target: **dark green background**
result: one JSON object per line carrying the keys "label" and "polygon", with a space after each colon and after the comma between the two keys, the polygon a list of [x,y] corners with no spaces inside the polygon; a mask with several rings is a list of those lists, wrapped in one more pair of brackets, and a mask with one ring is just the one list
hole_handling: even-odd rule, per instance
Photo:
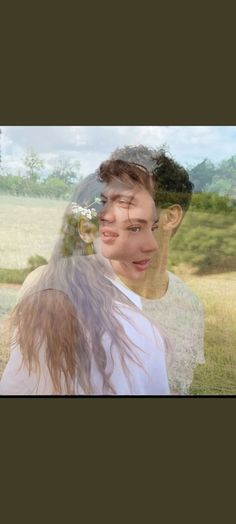
{"label": "dark green background", "polygon": [[[22,2],[1,6],[1,44],[0,121],[4,125],[236,125],[235,97],[234,16],[227,1],[223,6],[178,2],[174,3],[98,2]],[[6,504],[6,512],[10,522],[13,511],[17,512],[16,519],[31,523],[38,519],[51,522],[91,521],[133,521],[137,512],[142,522],[170,517],[188,521],[194,516],[206,519],[209,504],[212,520],[215,511],[227,521],[231,500],[230,473],[234,463],[233,449],[235,398],[63,398],[5,398],[0,399],[2,456],[1,468],[5,494],[2,498],[2,515]],[[225,487],[227,496],[221,507]]]}

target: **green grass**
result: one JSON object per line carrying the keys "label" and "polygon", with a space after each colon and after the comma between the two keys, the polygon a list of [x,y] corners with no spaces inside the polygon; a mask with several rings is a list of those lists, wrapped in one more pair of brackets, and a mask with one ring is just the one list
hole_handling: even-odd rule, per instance
{"label": "green grass", "polygon": [[[235,217],[231,215],[189,211],[184,220],[179,230],[172,241],[170,268],[175,271],[176,267],[189,270],[180,275],[202,300],[205,308],[206,323],[205,328],[205,346],[206,364],[196,368],[191,389],[191,394],[236,394],[236,258],[236,224]],[[67,203],[63,201],[46,199],[6,196],[0,195],[0,267],[5,268],[0,270],[0,282],[4,283],[21,284],[28,272],[27,265],[28,258],[37,253],[44,257],[48,260],[58,234],[61,224],[61,220]],[[8,355],[8,348],[5,335],[0,336],[0,371],[4,368]],[[193,268],[201,273],[212,273],[204,276],[191,275]],[[225,273],[219,274],[212,274],[217,271]],[[4,294],[4,304],[7,299]]]}
{"label": "green grass", "polygon": [[[63,214],[67,205],[66,201],[42,198],[17,197],[6,195],[0,195],[0,268],[6,268],[17,269],[26,268],[28,258],[37,253],[49,260],[54,245],[58,237]],[[186,215],[181,226],[171,241],[170,268],[174,268],[183,263],[191,265],[200,273],[212,273],[213,271],[236,270],[236,214],[216,213],[209,213],[202,211],[189,211]]]}
{"label": "green grass", "polygon": [[185,279],[187,283],[203,301],[205,312],[205,350],[206,364],[198,366],[195,371],[190,393],[199,395],[204,394],[216,395],[223,394],[236,395],[236,325],[235,321],[236,317],[236,272],[222,274],[205,276],[199,277],[189,277]]}
{"label": "green grass", "polygon": [[[193,382],[190,390],[190,394],[197,395],[236,395],[236,325],[235,321],[236,315],[236,272],[215,275],[198,276],[187,274],[181,276],[187,284],[203,301],[205,312],[205,350],[206,364],[198,366],[195,370]],[[2,332],[2,338],[0,335],[0,375],[3,370],[8,358],[9,350],[9,346],[7,342],[7,335]]]}
{"label": "green grass", "polygon": [[29,273],[31,271],[27,268],[23,269],[16,269],[0,268],[0,283],[22,284]]}

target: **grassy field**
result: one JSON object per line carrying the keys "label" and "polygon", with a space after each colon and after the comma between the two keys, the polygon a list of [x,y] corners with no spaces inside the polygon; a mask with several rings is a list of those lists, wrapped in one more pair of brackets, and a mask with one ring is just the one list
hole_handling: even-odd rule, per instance
{"label": "grassy field", "polygon": [[67,203],[61,200],[19,197],[0,195],[0,268],[7,268],[20,269],[26,267],[28,258],[33,255],[38,254],[48,259],[50,255],[60,229],[62,217]]}
{"label": "grassy field", "polygon": [[191,394],[230,395],[236,395],[236,287],[236,272],[196,277],[190,277],[185,279],[187,283],[202,300],[204,305],[205,313],[205,350],[206,364],[197,367],[195,371],[194,378],[191,388]]}
{"label": "grassy field", "polygon": [[20,287],[21,286],[13,285],[1,285],[0,283],[0,318],[6,313],[13,308],[16,302],[17,298],[18,291]]}
{"label": "grassy field", "polygon": [[[202,300],[205,308],[206,322],[205,351],[207,364],[197,367],[191,389],[191,394],[236,394],[236,272],[235,268],[236,238],[236,226],[234,217],[189,212],[181,228],[173,240],[171,258],[171,268],[178,273],[182,265],[183,273],[180,275]],[[0,268],[22,269],[26,267],[28,258],[37,253],[48,260],[60,228],[61,221],[66,205],[66,201],[6,196],[0,195]],[[233,266],[233,271],[199,276],[187,270],[182,262],[183,256],[188,264],[194,257],[209,260],[209,268],[212,272],[217,269],[211,261],[217,260],[217,264],[221,264],[222,271]],[[16,298],[17,286],[11,286],[1,285],[0,290],[0,317],[13,306]],[[7,335],[3,332],[3,322],[0,322],[0,375],[4,367],[8,357]]]}
{"label": "grassy field", "polygon": [[[202,299],[205,310],[205,348],[206,364],[198,366],[195,371],[194,378],[191,388],[190,393],[194,395],[236,395],[236,325],[235,321],[236,315],[236,272],[217,275],[199,276],[186,275],[184,279],[191,289]],[[7,335],[3,330],[3,321],[0,325],[0,375],[1,375],[8,357]],[[9,301],[15,302],[17,288],[10,288],[11,294]],[[6,294],[6,288],[0,288],[0,297],[2,289]]]}
{"label": "grassy field", "polygon": [[[26,269],[28,258],[37,254],[48,260],[58,235],[61,225],[61,221],[66,205],[66,201],[40,198],[17,197],[0,195],[0,268],[17,269]],[[200,268],[202,273],[206,271],[210,273],[217,271],[221,268],[236,272],[236,214],[229,215],[218,213],[195,212],[190,210],[187,214],[181,226],[171,242],[170,261],[170,267],[175,267],[183,262]]]}

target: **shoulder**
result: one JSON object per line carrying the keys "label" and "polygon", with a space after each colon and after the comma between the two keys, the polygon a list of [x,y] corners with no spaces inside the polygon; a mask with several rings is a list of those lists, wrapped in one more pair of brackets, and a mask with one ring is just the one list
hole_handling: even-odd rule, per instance
{"label": "shoulder", "polygon": [[143,313],[141,309],[132,305],[126,304],[121,302],[117,302],[118,309],[113,309],[113,313],[116,317],[124,329],[129,339],[140,348],[141,348],[145,351],[150,350],[154,347],[156,351],[158,350],[165,351],[165,345],[163,337],[160,331],[158,326],[148,317]]}
{"label": "shoulder", "polygon": [[186,283],[180,278],[173,273],[168,270],[169,280],[169,286],[167,292],[169,298],[177,297],[191,306],[200,312],[203,312],[203,305],[200,299]]}
{"label": "shoulder", "polygon": [[142,309],[142,304],[141,297],[129,288],[123,284],[123,283],[118,277],[114,278],[107,277],[108,280],[118,289],[133,303],[140,309]]}
{"label": "shoulder", "polygon": [[40,277],[43,273],[47,267],[47,265],[43,265],[36,268],[36,269],[29,273],[23,283],[19,293],[19,298],[21,298],[24,293],[33,285],[36,284]]}

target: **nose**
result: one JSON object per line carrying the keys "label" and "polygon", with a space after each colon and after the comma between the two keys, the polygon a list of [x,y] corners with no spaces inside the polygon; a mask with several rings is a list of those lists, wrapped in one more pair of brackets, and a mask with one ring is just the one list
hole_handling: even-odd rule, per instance
{"label": "nose", "polygon": [[151,253],[158,250],[158,245],[156,239],[155,239],[152,231],[150,232],[146,232],[144,241],[142,244],[142,245],[141,249],[143,253]]}
{"label": "nose", "polygon": [[114,211],[112,204],[107,202],[103,207],[99,213],[98,217],[101,222],[112,222],[115,220]]}

